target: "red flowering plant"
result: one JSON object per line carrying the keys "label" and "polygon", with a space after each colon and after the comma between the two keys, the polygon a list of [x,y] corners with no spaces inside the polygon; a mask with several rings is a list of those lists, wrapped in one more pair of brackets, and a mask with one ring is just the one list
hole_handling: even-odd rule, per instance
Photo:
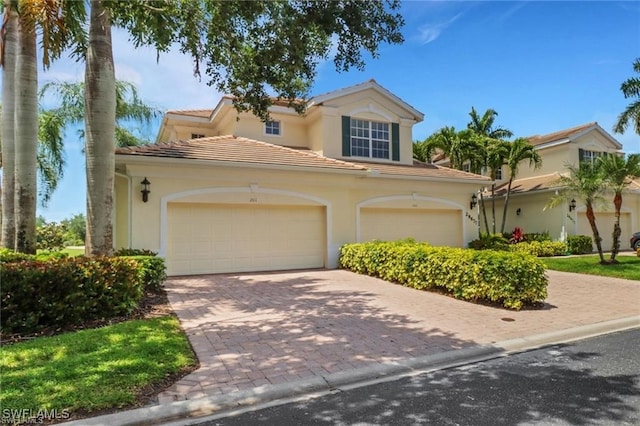
{"label": "red flowering plant", "polygon": [[508,243],[515,244],[525,241],[525,235],[523,231],[520,227],[515,227],[511,237]]}

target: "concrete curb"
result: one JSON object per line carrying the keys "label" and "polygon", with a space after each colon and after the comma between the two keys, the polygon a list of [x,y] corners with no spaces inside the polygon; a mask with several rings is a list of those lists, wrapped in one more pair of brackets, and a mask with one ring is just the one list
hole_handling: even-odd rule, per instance
{"label": "concrete curb", "polygon": [[137,426],[159,424],[180,419],[191,419],[213,415],[221,412],[314,393],[326,393],[340,389],[344,390],[397,379],[406,376],[478,362],[517,352],[522,352],[552,345],[559,344],[640,327],[640,315],[595,324],[498,342],[492,345],[477,346],[449,351],[433,355],[402,360],[397,362],[374,365],[362,368],[309,378],[294,382],[275,385],[264,385],[253,389],[205,398],[152,406],[64,423],[69,426],[85,425],[90,426]]}

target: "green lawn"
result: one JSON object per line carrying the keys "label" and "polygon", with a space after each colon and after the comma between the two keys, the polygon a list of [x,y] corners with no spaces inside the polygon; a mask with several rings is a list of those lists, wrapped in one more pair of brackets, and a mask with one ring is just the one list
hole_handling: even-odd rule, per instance
{"label": "green lawn", "polygon": [[62,250],[63,253],[67,253],[69,256],[73,257],[77,256],[84,255],[85,252],[84,247],[67,247]]}
{"label": "green lawn", "polygon": [[169,375],[189,370],[197,364],[190,346],[175,317],[166,316],[147,320],[133,320],[95,329],[90,329],[48,337],[41,337],[33,340],[0,347],[0,368],[2,372],[0,392],[0,405],[3,409],[58,410],[89,412],[109,408],[122,408],[136,403],[136,395],[144,387],[154,383],[160,383]]}
{"label": "green lawn", "polygon": [[610,265],[600,265],[598,255],[590,255],[589,256],[567,257],[542,258],[548,269],[562,271],[604,276],[634,280],[640,280],[640,257],[634,256],[617,256],[616,258],[620,264]]}

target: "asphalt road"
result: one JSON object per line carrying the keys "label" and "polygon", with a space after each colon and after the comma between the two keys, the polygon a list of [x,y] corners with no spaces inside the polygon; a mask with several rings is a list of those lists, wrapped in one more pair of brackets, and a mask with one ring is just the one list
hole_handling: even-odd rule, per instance
{"label": "asphalt road", "polygon": [[264,409],[201,423],[202,426],[239,425],[433,425],[640,425],[640,330],[634,330],[563,345],[555,346],[449,370],[444,370],[366,387],[337,392],[323,397]]}

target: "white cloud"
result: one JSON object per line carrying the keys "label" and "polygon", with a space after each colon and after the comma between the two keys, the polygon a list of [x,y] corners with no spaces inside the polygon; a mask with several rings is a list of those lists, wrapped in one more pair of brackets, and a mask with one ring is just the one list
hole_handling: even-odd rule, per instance
{"label": "white cloud", "polygon": [[422,26],[418,29],[418,40],[423,44],[427,44],[437,39],[445,29],[446,29],[458,19],[463,14],[462,12],[457,14],[449,20],[443,22],[426,24]]}

